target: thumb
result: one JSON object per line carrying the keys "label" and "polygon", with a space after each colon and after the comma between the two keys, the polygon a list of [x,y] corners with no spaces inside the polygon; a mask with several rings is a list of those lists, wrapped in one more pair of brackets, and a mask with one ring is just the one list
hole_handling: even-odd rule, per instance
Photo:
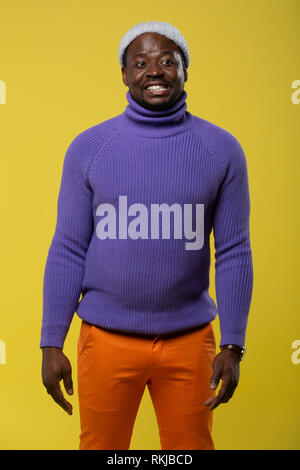
{"label": "thumb", "polygon": [[222,368],[216,366],[214,369],[213,375],[212,375],[210,383],[210,388],[213,389],[217,388],[219,382],[221,377],[222,372]]}

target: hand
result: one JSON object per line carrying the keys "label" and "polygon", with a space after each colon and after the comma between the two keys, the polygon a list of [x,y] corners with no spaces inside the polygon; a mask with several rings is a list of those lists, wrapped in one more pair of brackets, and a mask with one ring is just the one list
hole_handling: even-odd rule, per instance
{"label": "hand", "polygon": [[70,362],[66,356],[65,356],[60,348],[52,347],[44,347],[43,349],[42,374],[43,384],[56,403],[58,403],[68,414],[72,415],[72,405],[65,399],[59,383],[62,379],[63,381],[65,390],[69,395],[73,395],[72,371]]}
{"label": "hand", "polygon": [[210,388],[214,389],[217,388],[220,378],[222,379],[222,383],[221,387],[217,396],[208,398],[203,404],[205,406],[209,406],[209,409],[212,410],[217,407],[220,403],[225,403],[229,401],[233,394],[236,387],[237,387],[239,379],[239,361],[237,355],[234,351],[227,349],[223,349],[220,353],[215,356],[213,363],[213,373],[210,384]]}

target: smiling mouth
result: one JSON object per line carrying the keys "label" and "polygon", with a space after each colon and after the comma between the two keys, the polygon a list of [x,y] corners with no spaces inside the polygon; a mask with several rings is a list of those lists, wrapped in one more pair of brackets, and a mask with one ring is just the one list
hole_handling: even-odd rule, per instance
{"label": "smiling mouth", "polygon": [[147,88],[146,87],[145,92],[148,94],[154,96],[160,96],[168,94],[169,92],[170,87],[168,86],[151,86]]}

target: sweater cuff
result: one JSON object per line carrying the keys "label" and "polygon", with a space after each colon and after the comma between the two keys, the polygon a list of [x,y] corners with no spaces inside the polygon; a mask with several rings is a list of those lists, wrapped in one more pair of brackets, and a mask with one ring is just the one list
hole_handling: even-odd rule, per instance
{"label": "sweater cuff", "polygon": [[60,336],[49,335],[45,335],[41,337],[40,346],[40,348],[47,347],[55,347],[63,349],[64,343],[65,338]]}
{"label": "sweater cuff", "polygon": [[226,344],[234,344],[243,347],[245,347],[245,333],[243,334],[244,333],[237,334],[239,333],[225,333],[221,335],[221,340],[219,346],[220,347]]}

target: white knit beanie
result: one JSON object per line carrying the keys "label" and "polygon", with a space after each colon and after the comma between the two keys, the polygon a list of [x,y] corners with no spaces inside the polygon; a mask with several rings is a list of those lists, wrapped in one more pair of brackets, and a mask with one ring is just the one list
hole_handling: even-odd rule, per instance
{"label": "white knit beanie", "polygon": [[123,55],[128,45],[137,37],[144,33],[150,32],[157,33],[163,35],[171,40],[175,43],[180,47],[185,57],[186,63],[186,68],[188,68],[190,61],[190,57],[188,45],[186,41],[183,36],[177,28],[170,24],[165,22],[153,21],[153,22],[150,21],[146,22],[137,24],[127,31],[123,37],[120,42],[119,49],[119,62],[122,67],[124,67],[123,59]]}

